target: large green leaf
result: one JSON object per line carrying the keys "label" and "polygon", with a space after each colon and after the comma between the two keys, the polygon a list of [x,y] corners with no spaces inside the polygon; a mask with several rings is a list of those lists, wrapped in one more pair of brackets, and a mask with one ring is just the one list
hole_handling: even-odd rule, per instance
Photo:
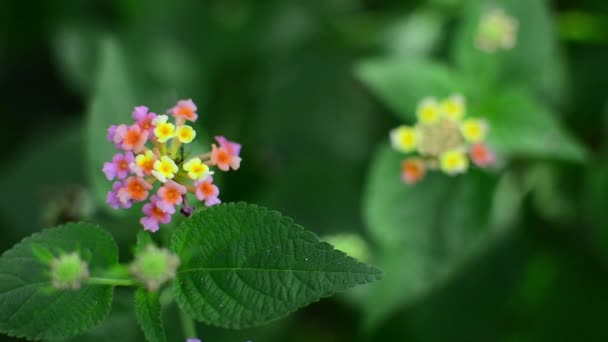
{"label": "large green leaf", "polygon": [[159,342],[166,341],[166,339],[161,318],[161,309],[158,292],[150,292],[143,288],[139,288],[135,294],[135,311],[138,322],[148,341],[153,342]]}
{"label": "large green leaf", "polygon": [[479,116],[486,118],[490,126],[489,143],[502,154],[538,158],[554,159],[578,162],[584,161],[586,157],[586,151],[566,130],[559,122],[557,116],[548,109],[521,92],[506,90],[483,102],[478,112]]}
{"label": "large green leaf", "polygon": [[86,144],[88,159],[89,176],[94,194],[99,203],[104,203],[106,194],[111,189],[111,185],[107,180],[101,170],[105,162],[111,160],[113,155],[118,152],[113,144],[107,141],[107,129],[114,124],[127,123],[130,119],[130,112],[137,104],[136,99],[126,60],[117,42],[108,38],[102,42],[101,53],[101,61],[98,73],[97,84],[91,106],[89,110],[86,131]]}
{"label": "large green leaf", "polygon": [[176,299],[181,308],[198,320],[214,325],[231,328],[244,328],[260,325],[282,317],[297,309],[341,290],[380,279],[382,275],[381,271],[347,256],[326,243],[320,242],[318,237],[277,212],[244,203],[220,205],[199,213],[187,220],[175,234],[172,243],[172,250],[181,257],[182,264],[173,288]]}
{"label": "large green leaf", "polygon": [[359,64],[356,73],[359,79],[400,118],[408,122],[414,121],[416,106],[421,99],[429,96],[444,97],[456,92],[465,93],[464,84],[460,82],[456,73],[447,67],[440,64],[424,61],[401,59],[368,60]]}
{"label": "large green leaf", "polygon": [[[400,178],[400,163],[403,156],[384,145],[374,160],[365,198],[365,218],[371,235],[382,249],[378,258],[379,265],[385,269],[386,277],[383,282],[373,285],[365,310],[367,325],[373,325],[379,322],[383,317],[401,306],[409,304],[430,291],[506,230],[502,216],[496,217],[493,207],[494,198],[500,198],[501,205],[516,213],[518,206],[508,202],[521,200],[520,196],[506,196],[497,194],[498,177],[482,171],[471,170],[466,174],[454,178],[438,172],[429,174],[423,181],[413,186],[404,185]],[[501,188],[511,183],[505,182]]]}
{"label": "large green leaf", "polygon": [[81,255],[86,256],[92,272],[115,265],[118,261],[118,249],[112,237],[106,232],[94,225],[83,223],[76,223],[42,231],[25,239],[10,250],[4,253],[0,259],[0,332],[13,336],[29,338],[34,340],[67,337],[79,334],[99,324],[110,311],[113,293],[113,288],[109,286],[84,286],[76,291],[50,291],[50,282],[47,266],[40,262],[31,251],[34,246],[48,250],[56,254],[60,251],[80,251]]}

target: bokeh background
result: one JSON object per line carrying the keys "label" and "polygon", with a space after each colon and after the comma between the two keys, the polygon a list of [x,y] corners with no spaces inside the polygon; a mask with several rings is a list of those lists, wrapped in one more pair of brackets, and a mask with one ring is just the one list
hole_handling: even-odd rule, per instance
{"label": "bokeh background", "polygon": [[[3,147],[0,171],[0,250],[5,250],[24,237],[43,228],[74,220],[96,221],[114,234],[121,247],[121,259],[128,261],[137,230],[137,213],[115,216],[100,200],[109,184],[98,182],[107,149],[99,139],[107,128],[95,126],[104,115],[128,119],[133,106],[144,104],[161,113],[181,98],[191,98],[198,104],[201,117],[196,129],[208,138],[221,133],[244,144],[242,169],[221,178],[223,201],[248,201],[276,209],[350,253],[385,269],[385,280],[317,303],[265,327],[235,332],[199,325],[202,341],[607,341],[606,314],[608,297],[608,3],[603,0],[506,0],[486,1],[444,0],[332,0],[36,1],[3,0],[0,4],[0,141]],[[488,87],[471,99],[489,101],[497,108],[509,107],[524,97],[535,104],[518,106],[521,126],[494,127],[508,139],[526,142],[505,155],[500,169],[489,172],[475,171],[456,178],[432,178],[412,192],[404,184],[386,185],[383,179],[399,175],[383,165],[385,158],[389,129],[407,121],[390,99],[418,95],[438,67],[457,70],[461,77],[476,81],[477,54],[453,53],[479,18],[472,14],[479,5],[506,7],[520,22],[515,61],[496,64],[508,77],[496,81],[518,89],[513,102],[500,86]],[[132,310],[130,292],[117,292],[112,316],[95,331],[74,341],[142,341]],[[391,72],[374,74],[374,66],[385,62],[419,66],[391,84],[389,97],[374,87],[377,77],[391,78]],[[165,319],[171,342],[182,340],[173,305],[166,308]],[[501,232],[479,239],[482,219],[491,210]],[[541,149],[544,128],[558,132],[556,145]],[[478,177],[497,183],[498,191],[487,194],[476,187]],[[439,250],[438,254],[419,252],[420,244]],[[442,240],[428,232],[443,232]]]}

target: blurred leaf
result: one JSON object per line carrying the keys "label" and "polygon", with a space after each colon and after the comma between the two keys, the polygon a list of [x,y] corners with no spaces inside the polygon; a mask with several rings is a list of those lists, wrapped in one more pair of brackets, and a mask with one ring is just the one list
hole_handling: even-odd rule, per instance
{"label": "blurred leaf", "polygon": [[81,204],[65,201],[73,191],[79,191],[84,183],[84,167],[82,145],[83,137],[78,124],[69,124],[63,123],[63,127],[51,130],[46,133],[40,132],[35,146],[27,146],[25,150],[21,152],[21,159],[12,163],[12,167],[5,170],[0,178],[0,185],[4,192],[11,196],[0,196],[0,213],[7,218],[13,229],[5,232],[10,240],[10,234],[15,234],[14,237],[20,238],[45,226],[43,219],[44,211],[52,204],[63,203],[72,207],[66,209],[71,210]]}
{"label": "blurred leaf", "polygon": [[448,68],[439,64],[423,61],[414,61],[399,59],[375,60],[366,61],[358,65],[356,73],[360,80],[400,118],[406,122],[412,122],[415,118],[415,112],[417,104],[422,98],[430,96],[444,97],[456,92],[467,93],[463,88],[464,84],[460,83],[456,74]]}
{"label": "blurred leaf", "polygon": [[152,238],[152,233],[149,232],[144,230],[139,230],[137,234],[136,244],[134,254],[136,255],[139,253],[143,252],[148,245],[154,245],[154,242]]}
{"label": "blurred leaf", "polygon": [[531,168],[526,175],[528,184],[531,189],[531,197],[532,203],[540,216],[546,220],[563,224],[576,219],[576,206],[575,199],[571,197],[565,182],[568,182],[569,175],[563,175],[562,170],[554,165],[546,163],[538,163]]}
{"label": "blurred leaf", "polygon": [[441,37],[441,31],[443,23],[443,17],[441,13],[429,10],[417,10],[406,17],[396,21],[387,27],[383,37],[384,43],[389,53],[397,57],[406,58],[425,57],[435,48]]}
{"label": "blurred leaf", "polygon": [[[384,144],[378,152],[373,164],[364,201],[366,222],[371,235],[381,247],[378,263],[386,272],[385,280],[373,286],[365,308],[367,326],[374,326],[388,314],[398,308],[411,303],[434,288],[476,254],[505,232],[507,227],[492,225],[494,218],[493,209],[498,179],[493,175],[471,169],[466,175],[451,177],[438,172],[429,174],[422,182],[412,186],[403,185],[400,176],[400,164],[402,157]],[[512,196],[500,205],[511,202],[505,209],[512,210],[512,215],[516,215],[521,196]]]}
{"label": "blurred leaf", "polygon": [[487,119],[490,125],[489,144],[499,152],[505,155],[538,158],[554,159],[575,162],[583,162],[586,157],[586,151],[562,126],[551,111],[522,93],[511,91],[502,91],[483,103],[478,111],[479,116]]}
{"label": "blurred leaf", "polygon": [[146,337],[147,341],[152,342],[161,342],[166,341],[166,339],[161,318],[161,308],[158,296],[158,292],[150,292],[143,288],[139,288],[135,294],[135,311],[138,322]]}
{"label": "blurred leaf", "polygon": [[[531,1],[523,0],[500,0],[494,1],[474,0],[467,3],[463,21],[456,35],[453,53],[456,63],[472,80],[480,85],[479,91],[492,90],[489,82],[501,82],[499,83],[530,85],[538,87],[543,85],[545,75],[553,73],[554,61],[557,57],[557,42],[553,23],[546,0]],[[496,8],[503,8],[506,14],[516,18],[518,22],[518,33],[515,47],[510,50],[491,53],[486,53],[478,49],[475,45],[475,36],[481,17],[485,12]]]}
{"label": "blurred leaf", "polygon": [[107,141],[107,130],[111,125],[126,122],[130,119],[130,111],[138,105],[136,96],[125,57],[117,42],[110,38],[106,38],[101,44],[101,60],[99,68],[95,93],[88,115],[86,134],[86,145],[88,160],[88,171],[93,193],[99,203],[105,203],[106,194],[111,188],[111,184],[105,177],[102,171],[104,162],[111,160],[113,155],[117,153],[115,145]]}
{"label": "blurred leaf", "polygon": [[607,208],[608,200],[608,163],[604,161],[591,163],[586,169],[584,173],[583,185],[580,197],[575,199],[581,204],[583,222],[591,228],[591,240],[593,244],[604,258],[608,261],[608,212]]}
{"label": "blurred leaf", "polygon": [[94,225],[83,223],[78,223],[45,230],[29,237],[2,255],[0,260],[0,331],[9,335],[34,339],[50,339],[77,335],[99,324],[109,313],[114,289],[109,286],[85,286],[75,291],[50,291],[50,279],[48,273],[48,265],[42,264],[34,255],[32,251],[33,246],[44,248],[54,253],[80,251],[87,261],[91,270],[110,267],[118,263],[118,252],[117,247],[111,235]]}
{"label": "blurred leaf", "polygon": [[[566,235],[553,234],[549,247],[537,244],[535,256],[529,257],[529,264],[520,285],[515,288],[505,311],[509,328],[507,332],[509,336],[524,336],[530,341],[603,341],[608,339],[608,333],[605,328],[605,320],[602,314],[608,304],[608,298],[605,294],[605,290],[608,285],[608,277],[603,267],[590,267],[597,264],[597,257],[588,251],[588,246],[580,243],[580,236],[567,231]],[[540,236],[542,243],[546,246],[548,240],[546,236]]]}
{"label": "blurred leaf", "polygon": [[239,329],[260,325],[280,318],[295,310],[336,292],[358,285],[378,280],[383,275],[380,270],[357,261],[336,250],[329,244],[320,242],[318,238],[279,213],[243,203],[216,206],[199,213],[183,223],[172,239],[172,250],[181,257],[182,263],[173,287],[176,301],[185,312],[199,320],[216,326]]}
{"label": "blurred leaf", "polygon": [[100,46],[98,38],[100,34],[97,29],[92,26],[83,24],[73,24],[62,27],[55,35],[53,41],[54,55],[63,77],[71,88],[83,95],[89,95],[94,83],[91,81],[95,79],[95,72],[98,62]]}
{"label": "blurred leaf", "polygon": [[[353,164],[319,155],[315,157],[308,157],[304,156],[285,165],[270,180],[268,184],[255,198],[256,203],[287,213],[304,226],[315,227],[315,232],[319,234],[345,230],[362,230],[361,218],[352,212],[359,210],[360,205],[361,187],[360,175],[353,170]],[[326,190],[331,194],[327,196],[320,196],[320,184],[326,184]]]}
{"label": "blurred leaf", "polygon": [[[505,316],[503,308],[508,304],[514,288],[521,282],[522,274],[530,257],[530,246],[521,234],[509,234],[477,257],[464,265],[463,269],[448,279],[445,283],[433,288],[429,295],[400,310],[389,318],[382,321],[380,326],[374,332],[370,341],[409,341],[442,342],[500,341],[499,337],[512,328],[512,317]],[[399,259],[394,258],[396,268]]]}

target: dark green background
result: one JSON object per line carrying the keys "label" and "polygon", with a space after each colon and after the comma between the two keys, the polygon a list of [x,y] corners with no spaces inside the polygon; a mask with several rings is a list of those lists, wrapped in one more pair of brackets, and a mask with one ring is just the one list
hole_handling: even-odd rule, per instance
{"label": "dark green background", "polygon": [[[247,201],[277,209],[320,236],[353,231],[369,241],[373,256],[382,254],[370,238],[362,215],[365,184],[378,146],[388,141],[388,131],[400,121],[354,76],[357,63],[372,57],[422,58],[450,63],[449,52],[467,0],[429,0],[425,1],[353,0],[77,1],[63,0],[34,2],[7,0],[0,2],[0,142],[3,153],[0,164],[0,250],[4,250],[32,232],[67,221],[85,219],[101,223],[115,235],[121,247],[121,260],[128,260],[138,227],[136,215],[116,219],[90,197],[84,125],[100,90],[99,77],[105,48],[109,43],[120,51],[137,98],[161,112],[180,98],[192,98],[199,106],[200,121],[196,128],[208,136],[223,134],[244,144],[242,169],[221,178],[223,201]],[[608,4],[605,0],[569,1],[549,1],[561,63],[549,75],[563,75],[557,97],[544,99],[554,107],[560,122],[590,153],[585,163],[572,163],[549,160],[518,160],[513,169],[533,166],[538,170],[537,187],[523,198],[522,218],[509,235],[428,294],[386,316],[374,329],[364,329],[365,291],[354,291],[313,305],[267,327],[236,333],[200,326],[202,341],[596,341],[608,341],[606,314],[608,302]],[[75,341],[141,341],[132,312],[130,293],[117,292],[114,312],[107,323],[90,336]],[[168,335],[180,337],[173,307],[167,313]],[[405,48],[395,47],[406,33],[411,36]],[[131,107],[122,110],[127,121]]]}

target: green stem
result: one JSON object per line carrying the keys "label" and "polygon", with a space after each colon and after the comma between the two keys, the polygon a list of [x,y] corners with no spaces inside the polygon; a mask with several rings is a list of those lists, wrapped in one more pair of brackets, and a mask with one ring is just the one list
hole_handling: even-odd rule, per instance
{"label": "green stem", "polygon": [[96,285],[124,286],[136,286],[137,284],[138,283],[134,280],[130,279],[117,279],[113,278],[93,277],[89,277],[86,282],[89,284]]}
{"label": "green stem", "polygon": [[186,338],[196,338],[197,336],[195,324],[194,320],[189,316],[182,310],[180,308],[180,318],[183,330]]}

